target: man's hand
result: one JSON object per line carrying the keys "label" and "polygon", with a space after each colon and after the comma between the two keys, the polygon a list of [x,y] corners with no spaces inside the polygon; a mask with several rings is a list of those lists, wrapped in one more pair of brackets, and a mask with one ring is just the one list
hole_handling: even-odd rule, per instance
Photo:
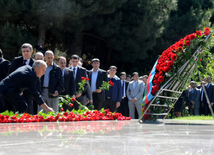
{"label": "man's hand", "polygon": [[211,105],[212,107],[214,103],[212,102],[211,101]]}
{"label": "man's hand", "polygon": [[80,93],[79,92],[76,96],[76,98],[78,98],[83,94]]}
{"label": "man's hand", "polygon": [[132,93],[128,92],[129,95]]}
{"label": "man's hand", "polygon": [[48,107],[46,103],[43,103],[41,106],[47,113],[53,111],[54,113],[54,110],[50,107]]}
{"label": "man's hand", "polygon": [[185,100],[183,104],[186,105],[186,101]]}
{"label": "man's hand", "polygon": [[131,100],[132,103],[136,101],[136,99],[134,98],[132,99]]}
{"label": "man's hand", "polygon": [[53,112],[55,111],[50,107],[49,106],[46,110],[47,113],[52,111]]}
{"label": "man's hand", "polygon": [[100,89],[96,89],[96,90],[97,93],[101,93],[103,91]]}
{"label": "man's hand", "polygon": [[57,89],[53,95],[54,97],[58,96],[58,92]]}
{"label": "man's hand", "polygon": [[120,102],[117,102],[116,104],[116,108],[118,108],[120,106]]}
{"label": "man's hand", "polygon": [[74,95],[71,97],[75,99],[75,95]]}
{"label": "man's hand", "polygon": [[20,95],[21,97],[23,94],[23,92],[21,92]]}

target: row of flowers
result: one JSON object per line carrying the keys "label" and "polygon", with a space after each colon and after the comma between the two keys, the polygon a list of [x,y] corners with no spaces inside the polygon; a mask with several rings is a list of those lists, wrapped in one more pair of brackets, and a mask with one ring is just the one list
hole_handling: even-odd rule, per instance
{"label": "row of flowers", "polygon": [[[156,93],[160,88],[160,84],[165,81],[165,77],[166,73],[170,72],[172,68],[173,65],[177,59],[179,53],[183,53],[184,52],[186,47],[190,46],[193,40],[198,38],[205,37],[209,35],[211,31],[209,27],[204,28],[203,34],[201,30],[197,31],[194,33],[190,34],[185,37],[181,39],[177,42],[170,46],[169,48],[162,52],[162,54],[159,59],[156,68],[156,72],[153,81],[153,85],[151,93],[154,96]],[[201,59],[200,60],[201,62]]]}
{"label": "row of flowers", "polygon": [[97,110],[82,112],[81,114],[81,110],[77,112],[64,112],[56,113],[52,112],[47,114],[41,113],[40,113],[37,115],[29,115],[28,113],[20,114],[14,114],[10,115],[5,112],[5,113],[0,114],[0,123],[20,123],[39,122],[55,122],[59,121],[60,122],[79,121],[87,121],[106,120],[128,120],[132,119],[130,117],[126,117],[119,113],[113,113],[109,111],[109,109],[105,110],[97,111]]}

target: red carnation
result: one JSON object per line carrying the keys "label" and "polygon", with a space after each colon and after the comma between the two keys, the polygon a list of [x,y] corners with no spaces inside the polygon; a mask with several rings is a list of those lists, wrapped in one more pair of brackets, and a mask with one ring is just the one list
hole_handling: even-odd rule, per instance
{"label": "red carnation", "polygon": [[199,59],[199,61],[202,61],[202,59]]}
{"label": "red carnation", "polygon": [[86,81],[89,81],[89,78],[87,76]]}
{"label": "red carnation", "polygon": [[70,99],[73,101],[71,102],[75,102],[75,98]]}
{"label": "red carnation", "polygon": [[112,86],[114,86],[114,83],[111,81],[107,82]]}
{"label": "red carnation", "polygon": [[153,80],[153,84],[156,85],[154,84],[159,85],[160,84],[158,80]]}
{"label": "red carnation", "polygon": [[185,41],[186,45],[186,46],[190,46],[190,41],[188,40]]}
{"label": "red carnation", "polygon": [[[151,93],[153,96],[155,95],[156,91],[152,90]],[[148,105],[147,103],[146,105]]]}
{"label": "red carnation", "polygon": [[183,40],[179,42],[178,45],[178,46],[183,47],[184,45],[184,41]]}
{"label": "red carnation", "polygon": [[206,36],[210,35],[209,34],[209,31],[205,31],[204,34]]}
{"label": "red carnation", "polygon": [[192,40],[196,38],[196,34],[194,33],[190,35],[190,40]]}
{"label": "red carnation", "polygon": [[171,67],[169,66],[167,66],[163,68],[164,73],[165,72],[169,72],[171,69]]}
{"label": "red carnation", "polygon": [[69,106],[72,107],[75,105],[71,103],[70,102]]}
{"label": "red carnation", "polygon": [[158,79],[159,84],[160,83],[164,81],[164,77],[162,76],[161,75]]}
{"label": "red carnation", "polygon": [[206,27],[205,30],[204,35],[207,35],[205,36],[209,35],[210,31],[211,32],[210,28]]}
{"label": "red carnation", "polygon": [[200,36],[202,36],[201,30],[197,31],[196,30],[197,37]]}
{"label": "red carnation", "polygon": [[177,58],[177,55],[175,54],[171,54],[171,58],[174,62]]}
{"label": "red carnation", "polygon": [[63,107],[62,109],[61,107],[61,111],[64,111]]}
{"label": "red carnation", "polygon": [[85,81],[85,77],[81,77],[82,82],[84,79]]}
{"label": "red carnation", "polygon": [[155,85],[151,88],[155,91],[158,91],[159,89],[159,85]]}
{"label": "red carnation", "polygon": [[183,47],[179,46],[177,50],[178,52],[182,52],[183,51]]}
{"label": "red carnation", "polygon": [[173,65],[173,61],[168,61],[167,64],[168,66],[172,66]]}

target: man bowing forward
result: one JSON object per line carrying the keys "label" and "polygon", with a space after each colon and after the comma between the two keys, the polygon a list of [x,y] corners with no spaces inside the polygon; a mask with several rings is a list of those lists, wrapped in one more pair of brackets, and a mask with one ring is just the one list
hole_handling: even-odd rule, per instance
{"label": "man bowing forward", "polygon": [[4,103],[13,105],[14,108],[13,111],[23,113],[27,111],[28,107],[28,105],[22,96],[23,91],[27,89],[29,90],[29,91],[32,95],[37,103],[44,109],[48,112],[53,111],[53,109],[47,106],[40,94],[37,90],[36,87],[36,83],[39,79],[45,72],[47,67],[45,62],[41,60],[37,60],[33,65],[32,67],[28,65],[19,68],[9,75],[4,79],[0,82],[0,95],[3,99]]}

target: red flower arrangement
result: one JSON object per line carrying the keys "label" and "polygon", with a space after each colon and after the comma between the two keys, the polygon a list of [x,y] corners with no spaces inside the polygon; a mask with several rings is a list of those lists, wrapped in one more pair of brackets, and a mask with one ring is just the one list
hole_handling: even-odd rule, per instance
{"label": "red flower arrangement", "polygon": [[[202,34],[201,30],[200,30],[195,33],[190,34],[185,37],[181,39],[177,42],[164,51],[163,50],[162,54],[159,59],[156,68],[156,72],[153,79],[153,85],[151,93],[154,96],[159,89],[159,87],[160,83],[164,82],[164,78],[165,74],[171,70],[174,63],[177,59],[178,57],[178,53],[183,53],[184,49],[189,46],[191,45],[191,41],[204,35],[204,36],[208,36],[209,35],[211,31],[207,26]],[[200,60],[201,62],[201,59]]]}
{"label": "red flower arrangement", "polygon": [[34,115],[32,116],[27,113],[21,114],[22,115],[14,114],[12,116],[0,114],[0,123],[20,123],[39,122],[55,122],[59,121],[59,122],[78,121],[87,121],[106,120],[129,120],[132,118],[123,116],[121,113],[113,113],[108,110],[110,109],[106,109],[106,110],[99,111],[95,110],[93,111],[89,111],[79,114],[77,114],[73,112],[62,112],[55,114],[57,113],[50,113],[53,115],[46,114],[46,116],[43,112],[42,116],[38,115]]}

